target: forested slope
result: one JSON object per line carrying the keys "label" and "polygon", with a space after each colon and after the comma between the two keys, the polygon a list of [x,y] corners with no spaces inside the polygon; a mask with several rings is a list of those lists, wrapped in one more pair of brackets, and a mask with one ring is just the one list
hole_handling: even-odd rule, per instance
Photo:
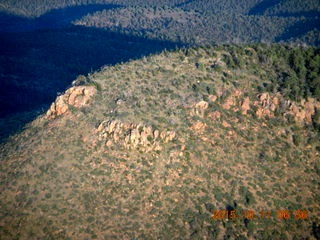
{"label": "forested slope", "polygon": [[207,44],[235,43],[252,42],[273,42],[289,27],[294,25],[299,20],[294,18],[287,18],[263,16],[250,16],[234,13],[220,13],[206,15],[193,11],[186,11],[179,8],[166,8],[129,7],[111,10],[105,10],[87,16],[74,22],[75,25],[103,28],[114,31],[119,31],[126,34],[131,34],[156,39],[162,39],[185,43],[206,45]]}
{"label": "forested slope", "polygon": [[81,0],[73,1],[69,0],[41,1],[23,1],[19,0],[13,1],[3,0],[0,9],[23,16],[36,17],[50,10],[78,5],[99,4],[114,4],[124,7],[120,10],[116,9],[94,13],[77,21],[78,25],[111,29],[113,31],[124,32],[128,34],[140,35],[147,37],[186,42],[184,43],[200,44],[264,42],[278,42],[282,41],[302,44],[319,45],[319,15],[320,5],[318,0],[296,1],[281,0],[271,1],[262,0],[238,1],[233,0],[227,1],[214,0],[206,1],[195,0],[191,1],[181,0],[169,1],[165,0],[155,1],[105,0]]}
{"label": "forested slope", "polygon": [[202,45],[209,44],[232,43],[265,42],[286,42],[315,45],[319,45],[319,4],[312,0],[295,5],[286,1],[282,1],[272,4],[263,4],[264,2],[257,3],[257,1],[245,1],[241,4],[230,1],[193,1],[171,7],[167,5],[163,7],[154,7],[142,6],[128,7],[106,11],[102,11],[86,16],[75,22],[77,25],[104,28],[114,31],[119,31],[124,33],[154,38],[164,39]]}
{"label": "forested slope", "polygon": [[99,4],[117,4],[125,6],[165,6],[163,5],[172,6],[185,2],[185,0],[163,0],[159,1],[155,0],[150,0],[146,1],[142,0],[12,0],[14,1],[8,0],[1,0],[0,7],[1,10],[28,17],[37,17],[53,9],[56,9],[68,7],[80,5]]}

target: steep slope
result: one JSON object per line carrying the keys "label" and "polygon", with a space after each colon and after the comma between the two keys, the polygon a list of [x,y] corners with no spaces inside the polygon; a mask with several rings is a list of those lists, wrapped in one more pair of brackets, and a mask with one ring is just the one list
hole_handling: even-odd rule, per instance
{"label": "steep slope", "polygon": [[[47,112],[29,125],[24,132],[11,138],[9,142],[1,145],[0,186],[0,239],[196,239],[300,239],[305,238],[316,239],[319,235],[319,166],[320,86],[314,85],[319,75],[319,49],[258,45],[238,47],[230,46],[186,49],[163,53],[111,67],[106,67],[86,77],[79,77],[65,93],[58,97]],[[296,75],[305,84],[301,91],[299,81],[291,80],[291,84],[282,84]],[[230,215],[216,214],[220,210],[228,210]],[[301,57],[301,61],[293,60],[296,55]],[[235,211],[237,218],[230,212]]]}

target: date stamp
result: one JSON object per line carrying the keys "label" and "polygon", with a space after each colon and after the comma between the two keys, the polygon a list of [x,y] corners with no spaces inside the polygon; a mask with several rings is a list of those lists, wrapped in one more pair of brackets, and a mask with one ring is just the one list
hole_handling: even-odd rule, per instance
{"label": "date stamp", "polygon": [[306,220],[310,217],[307,215],[309,215],[307,210],[291,210],[284,209],[280,210],[274,211],[269,210],[263,211],[245,210],[241,211],[233,210],[213,210],[212,219],[216,221],[217,220],[232,220],[241,219],[245,220],[245,219],[249,220],[270,219],[287,220],[291,219],[298,220]]}

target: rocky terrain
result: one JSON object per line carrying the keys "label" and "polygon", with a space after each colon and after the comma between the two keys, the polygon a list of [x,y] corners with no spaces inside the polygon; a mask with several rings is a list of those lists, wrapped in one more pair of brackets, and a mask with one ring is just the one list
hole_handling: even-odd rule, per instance
{"label": "rocky terrain", "polygon": [[[314,83],[320,69],[313,61],[319,58],[318,50],[313,48],[291,48],[287,46],[250,45],[238,47],[232,46],[180,49],[104,68],[87,76],[78,78],[70,88],[60,95],[47,111],[29,124],[23,132],[11,137],[8,142],[0,145],[1,164],[0,169],[0,239],[319,239],[320,230],[319,207],[320,101]],[[286,76],[302,76],[290,59],[298,52],[303,57],[305,66],[309,66],[300,79],[306,81],[303,89],[296,85],[277,84]],[[236,219],[229,215],[215,218],[215,211],[236,211]],[[246,215],[247,211],[254,211],[254,217]],[[289,215],[278,214],[287,210]]]}

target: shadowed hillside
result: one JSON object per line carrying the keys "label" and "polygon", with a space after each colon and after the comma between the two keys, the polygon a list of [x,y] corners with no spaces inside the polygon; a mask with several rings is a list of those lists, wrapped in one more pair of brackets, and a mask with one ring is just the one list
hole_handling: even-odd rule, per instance
{"label": "shadowed hillside", "polygon": [[[43,108],[47,108],[50,103],[54,100],[58,93],[64,91],[79,74],[86,74],[105,65],[109,65],[123,62],[163,50],[173,48],[177,46],[177,44],[169,42],[154,40],[149,40],[136,37],[126,36],[119,34],[97,29],[90,29],[74,26],[52,29],[51,26],[46,26],[50,29],[22,32],[0,33],[0,62],[1,66],[0,71],[1,78],[0,87],[0,97],[1,103],[0,118],[0,138],[5,138],[8,134],[13,133],[20,127],[31,120],[34,115]],[[20,28],[28,26],[24,21]],[[37,25],[29,24],[30,27],[41,27]],[[24,118],[22,113],[26,113]]]}

